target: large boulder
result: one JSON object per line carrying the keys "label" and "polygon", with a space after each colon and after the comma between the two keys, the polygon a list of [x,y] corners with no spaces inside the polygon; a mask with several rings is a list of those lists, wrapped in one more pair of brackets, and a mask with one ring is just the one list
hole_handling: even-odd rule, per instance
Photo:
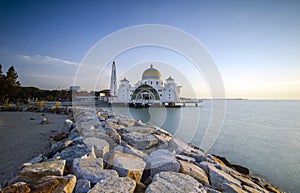
{"label": "large boulder", "polygon": [[109,151],[109,143],[105,140],[99,138],[93,137],[89,137],[84,139],[84,142],[89,148],[91,150],[93,149],[97,157],[102,158],[106,158],[106,155]]}
{"label": "large boulder", "polygon": [[169,142],[169,145],[168,150],[172,152],[175,152],[176,154],[180,154],[195,158],[197,162],[207,161],[207,155],[205,152],[198,148],[195,148],[180,140],[175,138],[171,138],[173,139]]}
{"label": "large boulder", "polygon": [[132,146],[138,149],[143,150],[150,149],[150,148],[158,143],[158,139],[152,135],[147,133],[143,133],[134,132],[130,133],[126,133],[122,134],[122,138]]}
{"label": "large boulder", "polygon": [[177,161],[175,157],[172,153],[167,150],[164,150],[160,149],[162,150],[157,150],[152,152],[146,159],[147,164],[147,168],[148,170],[149,168],[151,177],[154,177],[154,175],[163,171],[169,171],[178,172],[180,168],[180,164]]}
{"label": "large boulder", "polygon": [[209,174],[209,178],[212,186],[217,189],[220,190],[222,190],[222,184],[226,183],[229,184],[233,184],[241,188],[241,182],[235,178],[221,170],[220,170],[215,167],[211,165],[208,165]]}
{"label": "large boulder", "polygon": [[118,120],[118,124],[123,126],[128,127],[134,126],[135,121],[132,119],[123,118],[119,118]]}
{"label": "large boulder", "polygon": [[219,165],[214,164],[206,161],[202,161],[204,162],[198,163],[196,161],[195,165],[196,164],[205,171],[206,174],[209,175],[209,166],[213,167],[217,167],[215,168],[222,170],[222,167]]}
{"label": "large boulder", "polygon": [[101,180],[106,179],[113,179],[118,177],[118,173],[114,170],[109,170],[103,169],[103,160],[100,158],[89,158],[85,159],[74,159],[72,168],[71,170],[74,175],[81,179],[86,179],[90,181],[92,183],[96,183]]}
{"label": "large boulder", "polygon": [[155,193],[159,192],[170,193],[176,192],[177,193],[183,193],[190,192],[199,193],[203,193],[207,192],[205,190],[199,182],[190,176],[184,174],[172,172],[160,172],[154,176],[152,183],[148,186],[145,192],[146,193]]}
{"label": "large boulder", "polygon": [[134,180],[138,183],[140,182],[142,175],[146,165],[142,158],[130,154],[120,153],[122,152],[117,152],[114,154],[113,163],[113,169],[114,169],[118,172],[119,176],[124,177],[129,177]]}
{"label": "large boulder", "polygon": [[159,141],[159,143],[158,144],[160,149],[167,149],[171,140],[173,139],[172,137],[164,134],[165,133],[157,134],[154,133],[153,136],[155,136]]}
{"label": "large boulder", "polygon": [[42,178],[38,181],[29,187],[31,188],[30,193],[55,193],[72,193],[76,184],[76,176],[72,175],[69,175],[65,176],[46,176]]}
{"label": "large boulder", "polygon": [[196,165],[195,164],[180,160],[177,161],[180,163],[180,172],[188,175],[194,178],[200,182],[200,183],[204,185],[208,185],[209,183],[208,177],[207,176],[204,170],[199,167]]}
{"label": "large boulder", "polygon": [[105,133],[117,144],[120,144],[121,142],[121,137],[118,132],[117,132],[115,128],[108,126],[107,125],[104,129]]}
{"label": "large boulder", "polygon": [[45,149],[44,155],[46,155],[48,157],[53,157],[51,156],[55,155],[55,153],[59,152],[64,149],[68,147],[72,144],[72,141],[70,140],[64,140],[57,143],[54,143],[51,147],[46,150]]}
{"label": "large boulder", "polygon": [[102,180],[95,185],[88,193],[98,193],[102,192],[109,193],[115,193],[119,192],[126,193],[133,193],[135,189],[136,185],[136,182],[130,178],[128,177],[119,177],[119,178],[104,180]]}
{"label": "large boulder", "polygon": [[148,154],[131,146],[127,144],[121,144],[123,145],[119,145],[116,147],[114,149],[115,152],[119,152],[135,155],[139,157],[144,158],[148,157]]}
{"label": "large boulder", "polygon": [[195,163],[196,161],[196,159],[195,158],[183,155],[180,155],[176,154],[175,157],[179,160],[187,161],[188,162]]}
{"label": "large boulder", "polygon": [[223,183],[221,186],[221,188],[222,192],[231,193],[248,193],[245,191],[240,187],[234,184]]}
{"label": "large boulder", "polygon": [[240,181],[242,185],[250,186],[251,187],[261,192],[268,192],[265,190],[261,187],[252,181],[248,178],[246,177],[248,176],[238,175],[237,175],[235,171],[234,173],[230,173],[231,175]]}
{"label": "large boulder", "polygon": [[60,157],[60,159],[63,159],[67,161],[67,166],[71,166],[70,165],[75,158],[80,158],[95,157],[94,152],[85,145],[81,144],[77,144],[77,145],[72,146],[62,150],[61,153],[56,153],[58,154],[54,155],[54,158]]}
{"label": "large boulder", "polygon": [[90,181],[89,181],[85,179],[78,179],[75,187],[75,192],[73,193],[87,193],[91,188],[91,186]]}
{"label": "large boulder", "polygon": [[33,164],[23,168],[19,173],[18,177],[18,181],[23,181],[27,183],[33,183],[45,176],[52,175],[58,176],[62,176],[65,168],[66,162],[65,160],[54,160],[56,161],[51,161]]}
{"label": "large boulder", "polygon": [[94,129],[99,128],[100,124],[100,123],[96,117],[91,118],[85,117],[87,118],[82,119],[81,123],[80,121],[76,123],[79,123],[79,127],[84,130]]}
{"label": "large boulder", "polygon": [[[237,179],[241,182],[242,185],[246,185],[251,187],[261,192],[266,192],[266,190],[265,190],[260,186],[253,181],[252,182],[251,178],[247,175],[242,174],[235,170],[225,165],[221,164],[217,165],[215,163],[214,166],[228,174]],[[226,158],[223,158],[222,161],[223,163],[223,160]],[[212,165],[214,165],[213,164],[209,164]],[[202,163],[204,163],[203,161]]]}
{"label": "large boulder", "polygon": [[63,126],[60,130],[59,133],[62,133],[60,134],[65,133],[66,133],[70,132],[75,125],[73,123],[70,119],[66,119]]}

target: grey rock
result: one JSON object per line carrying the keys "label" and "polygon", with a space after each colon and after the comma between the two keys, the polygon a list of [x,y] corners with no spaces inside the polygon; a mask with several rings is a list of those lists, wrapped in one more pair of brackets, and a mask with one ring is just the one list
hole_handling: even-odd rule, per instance
{"label": "grey rock", "polygon": [[142,158],[129,154],[127,154],[119,152],[115,152],[113,160],[113,169],[114,169],[118,172],[119,176],[124,177],[129,177],[134,180],[138,183],[140,182],[142,175],[146,165]]}
{"label": "grey rock", "polygon": [[207,154],[199,149],[194,148],[182,141],[178,139],[174,138],[171,141],[168,149],[171,151],[176,153],[177,154],[182,154],[191,157],[195,158],[197,162],[207,161]]}
{"label": "grey rock", "polygon": [[97,157],[101,158],[105,158],[106,159],[105,155],[109,152],[109,143],[105,140],[99,138],[93,137],[89,137],[84,139],[84,143],[88,146],[90,150],[94,149],[94,151]]}
{"label": "grey rock", "polygon": [[85,121],[81,122],[79,126],[81,128],[82,134],[85,134],[84,131],[88,131],[97,129],[101,128],[100,123],[97,119],[92,119],[94,120]]}
{"label": "grey rock", "polygon": [[124,193],[133,193],[135,189],[136,185],[136,182],[130,178],[126,177],[119,177],[119,178],[104,180],[102,180],[93,187],[88,193],[98,193],[102,192],[109,193],[119,193],[117,192]]}
{"label": "grey rock", "polygon": [[55,153],[59,152],[64,149],[68,147],[72,144],[72,141],[70,140],[64,140],[57,143],[54,143],[51,147],[47,149],[44,153],[47,157],[52,157]]}
{"label": "grey rock", "polygon": [[109,118],[105,121],[108,123],[117,123],[118,122],[117,119],[113,118]]}
{"label": "grey rock", "polygon": [[211,165],[208,165],[209,174],[209,178],[212,186],[219,190],[223,189],[222,188],[222,184],[226,183],[228,184],[232,184],[236,185],[241,188],[241,182],[230,175],[221,170],[220,170],[215,167]]}
{"label": "grey rock", "polygon": [[245,191],[240,187],[234,184],[223,183],[221,186],[222,191],[228,193],[248,193]]}
{"label": "grey rock", "polygon": [[209,187],[204,187],[204,189],[205,189],[207,193],[222,193],[220,191],[213,189]]}
{"label": "grey rock", "polygon": [[138,149],[143,150],[150,149],[150,148],[158,143],[158,139],[153,136],[153,135],[145,133],[141,133],[133,132],[131,133],[124,133],[122,136],[122,138],[132,146]]}
{"label": "grey rock", "polygon": [[98,115],[98,120],[101,122],[105,121],[105,118],[104,117],[100,115],[99,117]]}
{"label": "grey rock", "polygon": [[167,149],[169,145],[169,143],[172,139],[173,138],[164,134],[159,134],[161,135],[157,134],[153,134],[153,136],[155,136],[158,140],[159,141],[158,144],[158,149]]}
{"label": "grey rock", "polygon": [[63,126],[60,130],[59,133],[66,133],[70,132],[73,127],[74,127],[73,123],[70,119],[66,119]]}
{"label": "grey rock", "polygon": [[75,158],[80,158],[95,157],[94,153],[90,150],[87,146],[78,144],[79,145],[75,145],[62,150],[61,153],[55,155],[54,158],[60,157],[60,159],[63,159],[67,161],[67,165],[69,166]]}
{"label": "grey rock", "polygon": [[112,127],[105,127],[104,130],[107,135],[111,138],[112,138],[112,139],[115,143],[120,144],[121,142],[121,137],[117,131]]}
{"label": "grey rock", "polygon": [[118,124],[121,125],[126,126],[124,127],[129,127],[134,126],[135,121],[133,119],[119,118],[118,120]]}
{"label": "grey rock", "polygon": [[34,158],[29,161],[30,164],[35,164],[41,162],[46,159],[42,154],[39,154],[38,156]]}
{"label": "grey rock", "polygon": [[231,173],[231,175],[240,181],[242,185],[246,185],[251,187],[261,192],[265,192],[263,188],[262,188],[258,185],[256,184],[245,176],[239,175],[238,175],[235,173]]}
{"label": "grey rock", "polygon": [[167,136],[169,136],[173,138],[173,135],[167,131],[157,126],[153,125],[151,125],[154,129],[154,133],[159,135],[163,134]]}
{"label": "grey rock", "polygon": [[138,121],[135,121],[133,126],[144,126],[145,124],[140,120],[136,120]]}
{"label": "grey rock", "polygon": [[240,181],[242,185],[246,185],[251,187],[261,192],[265,192],[265,190],[260,186],[251,180],[249,176],[248,175],[244,175],[233,169],[225,165],[219,164],[221,165],[216,165],[215,163],[215,167],[217,167],[221,170],[232,176]]}
{"label": "grey rock", "polygon": [[80,137],[79,133],[75,131],[71,130],[73,131],[69,133],[68,138],[70,140],[72,140],[78,137]]}
{"label": "grey rock", "polygon": [[187,161],[188,162],[195,163],[196,161],[196,159],[195,158],[183,155],[177,155],[179,154],[175,155],[175,157],[179,160]]}
{"label": "grey rock", "polygon": [[196,164],[200,167],[205,171],[208,176],[209,174],[209,166],[216,167],[218,169],[222,170],[221,166],[219,165],[214,164],[206,161],[203,161],[199,163],[196,162],[195,164]]}
{"label": "grey rock", "polygon": [[150,170],[150,173],[151,177],[154,177],[154,175],[160,172],[165,171],[169,171],[178,172],[180,168],[180,164],[177,161],[175,157],[172,153],[167,150],[157,150],[155,151],[154,151],[146,158],[147,166]]}
{"label": "grey rock", "polygon": [[78,179],[75,187],[75,193],[87,193],[91,188],[91,186],[90,181],[89,181],[85,179]]}
{"label": "grey rock", "polygon": [[162,172],[155,175],[152,182],[147,188],[145,192],[146,193],[159,193],[157,192],[172,193],[174,192],[179,193],[184,193],[188,192],[199,193],[205,193],[206,191],[199,182],[193,178],[187,175],[179,173],[171,172]]}
{"label": "grey rock", "polygon": [[114,151],[117,152],[117,151],[119,152],[135,155],[139,157],[144,158],[148,157],[148,154],[131,146],[127,144],[122,144],[122,146],[118,145],[120,146],[115,147]]}
{"label": "grey rock", "polygon": [[74,159],[72,168],[71,170],[74,175],[81,179],[86,179],[90,181],[92,183],[96,183],[101,180],[104,179],[113,179],[118,177],[118,173],[116,171],[103,169],[103,159],[99,158],[85,158],[83,159]]}
{"label": "grey rock", "polygon": [[83,138],[80,136],[77,137],[72,139],[71,142],[72,140],[72,145],[81,144],[81,145],[84,144]]}

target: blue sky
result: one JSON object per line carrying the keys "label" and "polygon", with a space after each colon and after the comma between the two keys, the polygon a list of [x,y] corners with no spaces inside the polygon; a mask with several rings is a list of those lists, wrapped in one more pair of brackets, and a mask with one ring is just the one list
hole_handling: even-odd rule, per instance
{"label": "blue sky", "polygon": [[[24,1],[0,0],[0,62],[3,66],[5,71],[12,65],[16,68],[23,86],[35,86],[48,89],[66,88],[73,83],[78,66],[90,49],[100,40],[111,33],[126,27],[143,24],[161,24],[176,27],[189,33],[196,38],[205,46],[217,65],[222,76],[227,97],[240,97],[254,99],[300,99],[300,5],[300,1],[284,1],[274,0],[250,1],[136,1]],[[209,97],[209,93],[202,91],[202,97]],[[199,97],[201,97],[201,88],[199,90]]]}

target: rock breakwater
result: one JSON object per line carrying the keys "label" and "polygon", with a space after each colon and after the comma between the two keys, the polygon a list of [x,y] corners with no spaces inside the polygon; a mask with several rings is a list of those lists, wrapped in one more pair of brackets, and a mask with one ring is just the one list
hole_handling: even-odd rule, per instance
{"label": "rock breakwater", "polygon": [[72,193],[117,192],[132,193],[145,192],[149,193],[162,192],[166,193],[177,192],[209,192],[213,193],[224,192],[233,192],[242,193],[253,192],[257,193],[280,192],[277,188],[251,175],[248,169],[238,165],[230,163],[224,158],[211,155],[200,149],[175,138],[172,134],[158,127],[101,109],[97,112],[87,109],[73,109],[74,122],[67,119],[55,138],[53,145],[41,155],[24,164],[18,175],[10,181],[8,185],[2,189],[0,193],[17,192],[59,192]]}

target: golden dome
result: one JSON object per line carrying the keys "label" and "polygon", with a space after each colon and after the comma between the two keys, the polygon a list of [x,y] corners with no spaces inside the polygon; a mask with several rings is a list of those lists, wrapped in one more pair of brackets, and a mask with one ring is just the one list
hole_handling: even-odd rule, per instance
{"label": "golden dome", "polygon": [[151,64],[150,68],[146,69],[143,73],[142,76],[142,80],[151,79],[161,80],[161,74],[157,69],[153,68],[153,65]]}

